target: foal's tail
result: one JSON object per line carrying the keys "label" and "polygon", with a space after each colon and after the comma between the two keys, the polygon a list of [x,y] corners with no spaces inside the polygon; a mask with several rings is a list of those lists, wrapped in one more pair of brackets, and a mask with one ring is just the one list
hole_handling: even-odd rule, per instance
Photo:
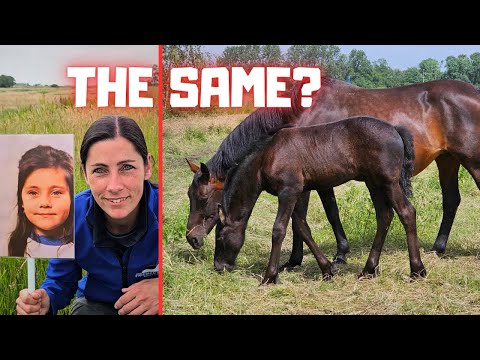
{"label": "foal's tail", "polygon": [[404,158],[401,173],[400,181],[400,185],[406,197],[410,197],[413,195],[412,190],[411,179],[413,175],[414,165],[414,146],[413,137],[408,129],[402,126],[396,126],[395,128],[400,135],[403,141],[404,145]]}

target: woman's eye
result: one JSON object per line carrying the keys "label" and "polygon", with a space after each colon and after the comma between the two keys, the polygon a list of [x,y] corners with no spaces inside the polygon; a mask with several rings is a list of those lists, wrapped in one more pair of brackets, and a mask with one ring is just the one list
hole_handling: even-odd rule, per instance
{"label": "woman's eye", "polygon": [[54,192],[53,190],[52,195],[58,196],[63,194],[61,191],[57,190],[55,191]]}
{"label": "woman's eye", "polygon": [[28,191],[27,194],[31,196],[36,196],[38,193],[35,191]]}
{"label": "woman's eye", "polygon": [[93,171],[93,173],[102,174],[102,173],[106,173],[106,169],[102,168],[95,168]]}
{"label": "woman's eye", "polygon": [[135,167],[129,164],[126,164],[122,166],[121,170],[125,171],[129,171],[130,170],[135,169]]}

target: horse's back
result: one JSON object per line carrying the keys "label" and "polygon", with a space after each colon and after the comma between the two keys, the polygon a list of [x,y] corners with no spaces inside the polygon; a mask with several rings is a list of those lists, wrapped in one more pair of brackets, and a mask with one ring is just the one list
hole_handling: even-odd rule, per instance
{"label": "horse's back", "polygon": [[429,122],[432,116],[436,116],[437,121],[441,123],[449,120],[445,110],[467,107],[466,112],[475,113],[480,106],[480,93],[472,84],[456,80],[435,80],[429,82],[391,88],[378,88],[370,89],[352,86],[340,81],[333,81],[328,83],[317,92],[312,106],[304,111],[298,121],[297,126],[307,126],[338,121],[345,118],[360,115],[373,116],[395,125],[414,126],[425,126],[424,121]]}

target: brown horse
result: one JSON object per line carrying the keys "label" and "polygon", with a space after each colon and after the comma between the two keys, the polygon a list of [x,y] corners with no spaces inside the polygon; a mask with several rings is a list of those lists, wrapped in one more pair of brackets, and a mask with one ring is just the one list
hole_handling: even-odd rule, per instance
{"label": "brown horse", "polygon": [[[375,276],[386,235],[393,217],[393,208],[397,213],[406,231],[412,277],[425,276],[426,271],[420,257],[416,226],[415,210],[408,200],[406,195],[411,195],[411,177],[413,173],[413,159],[414,155],[413,140],[408,130],[402,127],[394,127],[377,119],[363,116],[350,118],[337,122],[318,126],[283,129],[277,132],[271,140],[257,147],[238,167],[232,169],[227,175],[222,205],[218,205],[221,224],[217,225],[214,264],[216,270],[233,270],[239,252],[244,242],[247,223],[260,193],[264,190],[278,197],[278,210],[272,233],[272,248],[269,262],[263,283],[276,282],[282,242],[291,216],[295,219],[294,207],[303,192],[313,190],[324,191],[352,180],[365,182],[370,192],[377,218],[377,232],[367,262],[360,276]],[[307,221],[299,221],[299,229],[305,241],[314,254],[324,277],[330,278],[332,274],[331,264],[319,249],[312,237]]]}
{"label": "brown horse", "polygon": [[[239,161],[250,145],[248,136],[244,134],[239,142],[230,140],[238,137],[238,128],[242,127],[246,121],[250,119],[248,128],[256,131],[251,133],[254,142],[258,137],[255,133],[272,131],[288,124],[300,127],[337,121],[343,118],[358,115],[367,115],[375,117],[394,125],[401,125],[409,129],[413,136],[415,147],[414,176],[424,170],[434,160],[438,167],[443,199],[443,216],[438,235],[432,249],[440,254],[444,252],[457,209],[460,203],[460,195],[458,185],[458,176],[459,166],[463,165],[472,176],[480,190],[480,95],[477,89],[470,84],[464,82],[451,80],[440,80],[407,86],[387,89],[365,89],[336,80],[326,78],[322,80],[322,88],[316,93],[312,107],[299,110],[296,100],[298,95],[292,97],[293,111],[287,116],[274,116],[257,127],[253,126],[259,117],[258,112],[269,113],[263,109],[256,110],[226,138],[213,158],[201,168],[189,161],[191,170],[196,173],[189,190],[190,204],[190,213],[187,228],[187,240],[195,247],[194,242],[200,247],[202,238],[213,228],[218,217],[215,211],[215,206],[209,206],[220,200],[226,172],[232,165]],[[336,260],[343,262],[349,249],[347,240],[340,221],[333,189],[321,192],[321,198],[328,219],[332,225],[337,242]],[[302,238],[299,231],[298,219],[305,219],[308,207],[309,193],[304,193],[293,211],[299,214],[293,218],[293,248],[291,257],[285,266],[291,267],[301,264],[303,256]],[[208,226],[202,226],[206,219],[210,220]]]}

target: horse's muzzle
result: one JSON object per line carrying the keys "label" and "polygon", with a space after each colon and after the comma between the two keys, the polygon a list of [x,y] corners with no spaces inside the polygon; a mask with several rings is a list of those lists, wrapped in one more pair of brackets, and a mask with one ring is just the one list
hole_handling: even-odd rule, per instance
{"label": "horse's muzzle", "polygon": [[193,236],[187,235],[186,238],[188,242],[193,248],[193,249],[197,250],[201,248],[203,244],[203,238],[205,237],[199,236]]}

